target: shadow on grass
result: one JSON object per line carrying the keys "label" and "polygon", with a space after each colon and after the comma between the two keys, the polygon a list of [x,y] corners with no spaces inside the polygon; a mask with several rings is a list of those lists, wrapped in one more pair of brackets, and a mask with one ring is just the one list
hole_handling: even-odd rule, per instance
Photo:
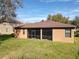
{"label": "shadow on grass", "polygon": [[79,51],[77,51],[76,59],[79,59]]}
{"label": "shadow on grass", "polygon": [[76,59],[79,59],[79,37],[75,37],[75,47],[76,51],[75,49],[76,55]]}
{"label": "shadow on grass", "polygon": [[3,41],[8,40],[11,38],[13,38],[13,35],[0,35],[0,45]]}

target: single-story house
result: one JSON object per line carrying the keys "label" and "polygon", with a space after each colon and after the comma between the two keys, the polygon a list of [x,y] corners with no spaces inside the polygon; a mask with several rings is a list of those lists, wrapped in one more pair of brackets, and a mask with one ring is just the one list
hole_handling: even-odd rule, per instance
{"label": "single-story house", "polygon": [[5,18],[0,19],[0,35],[11,34],[15,33],[14,32],[14,29],[15,27],[20,25],[23,24],[23,23],[17,20],[7,18],[3,17]]}
{"label": "single-story house", "polygon": [[74,33],[76,26],[68,24],[65,24],[57,22],[50,20],[46,20],[44,21],[33,23],[28,23],[24,25],[16,27],[15,28],[15,36],[18,38],[33,38],[42,39],[40,40],[44,39],[53,40],[51,41],[58,42],[56,41],[61,42],[69,42],[73,43],[74,41]]}

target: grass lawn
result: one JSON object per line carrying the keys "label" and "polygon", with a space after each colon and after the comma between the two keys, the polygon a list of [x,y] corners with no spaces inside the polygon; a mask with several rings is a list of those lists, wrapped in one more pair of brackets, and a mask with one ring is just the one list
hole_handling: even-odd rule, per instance
{"label": "grass lawn", "polygon": [[1,39],[0,44],[0,59],[79,59],[78,55],[79,56],[78,48],[79,44],[79,42],[78,44],[79,40],[77,37],[76,39],[76,43],[72,44],[66,43],[53,43],[52,41],[42,40],[38,40],[34,39],[36,40],[28,39],[25,40],[21,39],[22,40],[15,38],[14,38],[7,36],[3,36],[5,37],[0,37],[0,41]]}

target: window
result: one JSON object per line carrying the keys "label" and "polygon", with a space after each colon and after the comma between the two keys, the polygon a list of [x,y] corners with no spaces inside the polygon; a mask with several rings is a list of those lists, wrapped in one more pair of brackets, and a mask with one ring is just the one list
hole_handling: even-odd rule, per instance
{"label": "window", "polygon": [[31,30],[32,37],[36,37],[36,30]]}
{"label": "window", "polygon": [[71,29],[65,29],[65,37],[71,37]]}
{"label": "window", "polygon": [[31,38],[35,38],[40,39],[40,29],[29,29],[28,32],[28,37]]}
{"label": "window", "polygon": [[52,29],[43,29],[42,32],[42,38],[45,39],[51,40],[52,38]]}
{"label": "window", "polygon": [[8,28],[6,28],[6,32],[8,32]]}
{"label": "window", "polygon": [[23,34],[25,34],[25,28],[23,31]]}
{"label": "window", "polygon": [[6,25],[6,23],[3,23],[3,25]]}

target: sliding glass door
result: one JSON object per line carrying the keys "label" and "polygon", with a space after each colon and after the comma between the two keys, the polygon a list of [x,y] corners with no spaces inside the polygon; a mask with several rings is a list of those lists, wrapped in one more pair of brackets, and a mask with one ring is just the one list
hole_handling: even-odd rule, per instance
{"label": "sliding glass door", "polygon": [[43,29],[42,32],[42,38],[45,39],[52,40],[52,29]]}
{"label": "sliding glass door", "polygon": [[28,37],[31,38],[35,38],[39,39],[40,37],[40,29],[29,29],[28,32]]}

